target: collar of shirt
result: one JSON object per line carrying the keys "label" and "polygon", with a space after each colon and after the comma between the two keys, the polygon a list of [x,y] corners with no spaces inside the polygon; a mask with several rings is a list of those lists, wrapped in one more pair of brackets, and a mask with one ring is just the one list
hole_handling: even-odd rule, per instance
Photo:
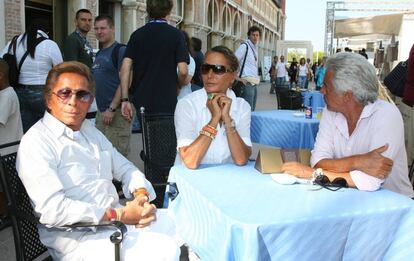
{"label": "collar of shirt", "polygon": [[[349,138],[350,136],[349,135],[347,123],[345,116],[341,113],[336,113],[335,122],[335,124],[344,137],[345,137]],[[373,103],[369,102],[366,106],[364,106],[363,110],[360,115],[358,120],[357,125],[354,131],[358,128],[359,122],[363,119],[365,119],[371,117],[376,110],[376,105],[378,100]]]}
{"label": "collar of shirt", "polygon": [[37,32],[38,36],[39,34],[41,38],[42,37],[49,39],[49,35],[48,37],[47,33],[43,32],[42,30],[38,30]]}
{"label": "collar of shirt", "polygon": [[42,122],[54,135],[58,138],[64,135],[65,136],[73,140],[77,140],[78,135],[80,135],[76,133],[82,132],[81,133],[86,131],[87,126],[86,125],[88,124],[86,120],[82,123],[80,131],[74,131],[68,127],[63,123],[57,119],[52,115],[48,112],[45,112]]}

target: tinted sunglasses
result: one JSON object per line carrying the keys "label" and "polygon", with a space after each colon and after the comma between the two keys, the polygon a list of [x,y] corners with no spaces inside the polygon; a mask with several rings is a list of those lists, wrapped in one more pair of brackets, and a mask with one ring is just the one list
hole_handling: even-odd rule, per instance
{"label": "tinted sunglasses", "polygon": [[331,182],[328,177],[324,175],[319,175],[321,176],[317,176],[314,182],[315,184],[319,185],[324,188],[332,191],[336,191],[342,188],[347,188],[348,186],[347,181],[343,178],[336,178]]}
{"label": "tinted sunglasses", "polygon": [[219,75],[223,74],[227,72],[233,72],[232,70],[228,69],[223,65],[215,64],[216,65],[208,64],[205,63],[201,65],[201,73],[204,74],[208,74],[210,70],[214,71],[212,72]]}
{"label": "tinted sunglasses", "polygon": [[92,97],[92,94],[88,91],[84,90],[74,91],[70,89],[64,88],[66,89],[61,89],[56,92],[51,92],[61,99],[62,102],[66,104],[71,98],[73,94],[74,95],[75,95],[77,100],[78,100],[85,103],[90,101]]}

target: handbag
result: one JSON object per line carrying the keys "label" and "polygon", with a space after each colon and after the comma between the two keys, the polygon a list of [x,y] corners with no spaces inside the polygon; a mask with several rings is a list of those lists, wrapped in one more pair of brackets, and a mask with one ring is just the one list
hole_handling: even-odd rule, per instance
{"label": "handbag", "polygon": [[[245,85],[242,81],[235,79],[231,87],[236,96],[237,97],[241,97],[242,91],[242,90]],[[247,56],[248,51],[248,47],[246,43],[244,43],[246,46],[246,50],[242,66],[239,74],[239,78],[241,77],[245,64]]]}
{"label": "handbag", "polygon": [[390,91],[393,94],[400,97],[403,97],[406,79],[407,69],[407,65],[408,59],[407,61],[403,61],[398,63],[396,67],[384,78],[384,84]]}

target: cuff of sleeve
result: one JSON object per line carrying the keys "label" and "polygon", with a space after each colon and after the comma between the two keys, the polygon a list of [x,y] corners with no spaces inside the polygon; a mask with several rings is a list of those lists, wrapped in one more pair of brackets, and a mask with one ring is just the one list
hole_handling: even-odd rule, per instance
{"label": "cuff of sleeve", "polygon": [[177,152],[178,150],[178,149],[182,147],[188,146],[195,140],[191,139],[180,139],[178,140],[177,141]]}
{"label": "cuff of sleeve", "polygon": [[130,198],[132,197],[132,193],[137,189],[141,188],[145,188],[149,194],[150,195],[149,200],[151,201],[155,199],[156,198],[156,194],[154,189],[152,185],[145,177],[140,171],[136,171],[131,174],[133,175],[138,175],[141,177],[138,179],[136,179],[128,185],[127,191],[126,192],[124,188],[124,193],[126,198]]}
{"label": "cuff of sleeve", "polygon": [[376,178],[365,173],[361,171],[355,170],[350,172],[350,175],[354,183],[358,189],[358,190],[367,191],[373,191],[378,190],[383,182],[383,180]]}
{"label": "cuff of sleeve", "polygon": [[245,144],[247,146],[252,147],[252,143],[250,137],[241,137],[241,138]]}

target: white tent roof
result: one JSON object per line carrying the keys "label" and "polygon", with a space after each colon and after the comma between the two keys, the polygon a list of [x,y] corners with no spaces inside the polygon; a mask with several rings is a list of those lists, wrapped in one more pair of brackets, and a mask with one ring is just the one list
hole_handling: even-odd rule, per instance
{"label": "white tent roof", "polygon": [[344,38],[365,35],[399,35],[401,27],[402,22],[403,14],[393,14],[389,15],[385,15],[369,17],[351,18],[350,19],[338,20],[335,21],[335,38]]}

